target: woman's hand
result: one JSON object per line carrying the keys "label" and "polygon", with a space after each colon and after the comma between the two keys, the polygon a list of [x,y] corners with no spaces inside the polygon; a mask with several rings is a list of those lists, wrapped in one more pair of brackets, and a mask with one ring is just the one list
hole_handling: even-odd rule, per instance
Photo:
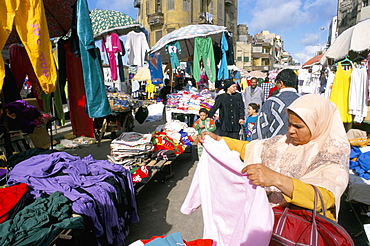
{"label": "woman's hand", "polygon": [[204,139],[205,135],[208,135],[215,140],[218,141],[222,139],[221,137],[211,132],[207,131],[203,132],[199,137],[199,141],[202,143],[204,143]]}
{"label": "woman's hand", "polygon": [[293,190],[294,188],[292,178],[289,177],[279,173],[261,164],[252,164],[248,165],[242,169],[242,173],[247,173],[248,177],[252,182],[252,184],[262,186],[264,187],[269,186],[274,186],[281,190],[283,193],[290,197],[292,196]]}

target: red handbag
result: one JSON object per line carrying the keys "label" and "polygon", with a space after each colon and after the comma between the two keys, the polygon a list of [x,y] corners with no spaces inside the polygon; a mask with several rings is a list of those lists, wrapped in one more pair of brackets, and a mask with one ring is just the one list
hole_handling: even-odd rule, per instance
{"label": "red handbag", "polygon": [[[321,193],[316,187],[312,185],[315,191],[314,200],[314,211],[294,206],[288,204],[286,207],[278,206],[273,208],[275,218],[274,227],[270,243],[269,246],[276,246],[280,245],[289,246],[297,245],[302,246],[319,246],[323,245],[334,246],[336,245],[341,246],[345,246],[349,245],[354,246],[354,243],[351,237],[344,228],[334,221],[326,217],[326,211],[323,199]],[[318,214],[316,210],[318,197],[320,198],[324,216]]]}

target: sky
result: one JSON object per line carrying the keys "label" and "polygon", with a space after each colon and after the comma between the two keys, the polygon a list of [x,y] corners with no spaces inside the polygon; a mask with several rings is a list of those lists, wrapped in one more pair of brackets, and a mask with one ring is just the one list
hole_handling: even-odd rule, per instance
{"label": "sky", "polygon": [[[294,60],[302,64],[314,56],[316,51],[321,50],[326,44],[328,33],[328,29],[330,22],[337,12],[337,0],[238,0],[238,24],[245,24],[249,29],[249,34],[254,35],[264,30],[267,30],[280,36],[284,42],[284,50],[290,52]],[[136,19],[137,9],[133,7],[133,0],[88,0],[89,8],[91,10],[95,8],[120,11]]]}

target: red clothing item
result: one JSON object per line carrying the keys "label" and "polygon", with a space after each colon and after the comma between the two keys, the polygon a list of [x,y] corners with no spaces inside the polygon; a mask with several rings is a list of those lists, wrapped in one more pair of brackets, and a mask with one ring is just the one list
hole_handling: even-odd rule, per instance
{"label": "red clothing item", "polygon": [[268,98],[272,96],[272,93],[278,89],[277,85],[276,87],[275,85],[274,87],[270,89],[269,93]]}
{"label": "red clothing item", "polygon": [[[196,240],[190,241],[188,242],[184,241],[187,246],[212,246],[213,244],[213,240],[209,239],[198,239]],[[141,241],[145,244],[146,244],[152,241],[157,238],[163,238],[167,236],[154,236],[150,239],[146,240],[139,240]]]}
{"label": "red clothing item", "polygon": [[21,199],[26,193],[28,190],[28,185],[24,183],[21,183],[21,184],[8,187],[0,189],[0,223],[4,222],[8,217],[9,213]]}

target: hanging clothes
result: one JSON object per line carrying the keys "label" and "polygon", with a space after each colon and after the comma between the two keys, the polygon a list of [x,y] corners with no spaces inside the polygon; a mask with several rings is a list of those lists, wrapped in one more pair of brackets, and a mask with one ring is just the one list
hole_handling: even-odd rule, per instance
{"label": "hanging clothes", "polygon": [[70,42],[64,45],[66,56],[66,69],[68,80],[68,92],[69,96],[70,116],[73,134],[77,136],[81,136],[94,137],[94,130],[93,119],[89,117],[86,113],[86,98],[84,85],[83,80],[83,75],[81,59],[82,58],[78,57],[72,52]]}
{"label": "hanging clothes", "polygon": [[330,98],[330,96],[332,89],[333,84],[335,76],[334,72],[330,70],[328,72],[328,76],[327,80],[326,87],[324,95],[325,98],[328,99]]}
{"label": "hanging clothes", "polygon": [[[49,94],[45,94],[42,90],[43,108],[44,112],[49,112],[51,113],[58,118],[61,126],[65,126],[65,116],[63,108],[62,95],[60,83],[59,78],[59,65],[58,52],[58,48],[57,48],[53,50],[53,58],[54,58],[57,70],[57,75],[56,88],[54,92]],[[54,99],[53,104],[52,102],[52,98]]]}
{"label": "hanging clothes", "polygon": [[273,221],[273,213],[264,188],[260,186],[255,186],[251,184],[246,174],[242,174],[241,170],[245,165],[240,159],[239,154],[235,151],[231,151],[224,140],[217,141],[205,136],[204,147],[203,153],[200,159],[187,195],[180,211],[185,214],[191,214],[198,208],[202,206],[203,219],[204,223],[203,238],[212,239],[218,245],[227,245],[231,246],[238,245],[242,246],[253,245],[268,245],[272,231]]}
{"label": "hanging clothes", "polygon": [[342,119],[343,123],[351,123],[352,121],[352,115],[349,114],[348,103],[350,84],[352,69],[352,68],[348,70],[343,70],[341,62],[338,62],[338,66],[336,74],[334,80],[331,93],[330,96],[330,101],[331,101],[337,106]]}
{"label": "hanging clothes", "polygon": [[224,31],[222,34],[221,41],[221,49],[222,55],[219,69],[217,77],[218,80],[225,79],[223,80],[229,79],[229,76],[227,64],[227,58],[226,53],[228,50],[229,49],[227,40],[226,39]]}
{"label": "hanging clothes", "polygon": [[362,123],[363,119],[367,116],[367,105],[368,97],[367,99],[368,78],[366,68],[358,68],[354,67],[351,74],[349,96],[349,114],[354,115],[354,123]]}
{"label": "hanging clothes", "polygon": [[111,78],[113,81],[118,79],[117,69],[116,54],[123,51],[122,50],[122,49],[119,37],[116,33],[112,33],[107,35],[105,39],[102,40],[102,50],[104,53],[105,49],[108,54],[110,67],[111,74]]}
{"label": "hanging clothes", "polygon": [[[26,48],[16,44],[14,44],[9,47],[9,52],[11,68],[13,74],[19,91],[20,91],[23,85],[26,75],[28,76],[28,79],[32,86],[32,92],[37,101],[38,105],[39,105],[41,110],[44,110],[43,107],[42,92],[41,94],[42,89],[37,76],[30,60],[27,54]],[[56,79],[56,74],[55,77]]]}
{"label": "hanging clothes", "polygon": [[139,97],[140,84],[139,81],[135,80],[133,80],[132,83],[132,97],[135,99]]}
{"label": "hanging clothes", "polygon": [[13,74],[11,70],[8,65],[9,64],[5,64],[5,75],[3,87],[3,92],[5,103],[7,103],[18,100],[21,100],[20,92],[18,88]]}
{"label": "hanging clothes", "polygon": [[129,65],[144,66],[145,57],[146,51],[147,53],[150,49],[144,33],[140,32],[131,31],[127,34],[125,46],[127,50],[128,54],[127,64]]}
{"label": "hanging clothes", "polygon": [[172,68],[172,72],[175,73],[180,69],[180,62],[178,58],[177,53],[181,54],[181,47],[179,42],[177,41],[173,42],[172,42],[166,45],[166,53],[169,54],[171,66]]}
{"label": "hanging clothes", "polygon": [[[39,81],[41,86],[45,93],[50,93],[55,90],[56,78],[56,70],[53,58],[47,22],[45,15],[43,1],[41,0],[31,0],[27,1],[19,0],[6,0],[0,2],[0,8],[2,11],[0,18],[0,23],[2,23],[2,28],[0,28],[0,50],[2,50],[12,30],[14,25],[21,40],[24,45],[35,74]],[[0,89],[2,88],[5,75],[4,68],[4,62],[2,56],[0,56]]]}
{"label": "hanging clothes", "polygon": [[212,43],[212,39],[210,37],[204,38],[200,37],[196,37],[194,40],[194,53],[193,68],[194,78],[196,81],[200,81],[200,63],[199,63],[202,59],[206,74],[211,82],[215,84],[216,78],[216,68],[214,58],[214,52]]}
{"label": "hanging clothes", "polygon": [[95,40],[94,42],[88,7],[87,0],[77,0],[76,5],[75,13],[72,26],[77,28],[73,31],[77,32],[81,57],[83,72],[83,78],[87,103],[87,111],[90,118],[100,118],[111,114],[111,109],[107,98],[103,74],[101,66],[101,58],[95,46]]}
{"label": "hanging clothes", "polygon": [[121,48],[122,46],[122,51],[120,52],[118,52],[117,59],[118,59],[118,63],[119,77],[121,82],[125,82],[125,77],[123,63],[122,59],[125,54],[126,54],[123,42],[121,41],[123,40],[119,40],[120,42]]}
{"label": "hanging clothes", "polygon": [[153,53],[149,55],[149,67],[151,76],[152,84],[156,85],[163,84],[163,75],[162,64],[161,59],[159,51],[158,53]]}
{"label": "hanging clothes", "polygon": [[225,35],[227,40],[229,49],[228,50],[226,53],[227,57],[227,64],[230,65],[234,65],[235,61],[234,58],[234,44],[233,37],[232,33],[227,32]]}

